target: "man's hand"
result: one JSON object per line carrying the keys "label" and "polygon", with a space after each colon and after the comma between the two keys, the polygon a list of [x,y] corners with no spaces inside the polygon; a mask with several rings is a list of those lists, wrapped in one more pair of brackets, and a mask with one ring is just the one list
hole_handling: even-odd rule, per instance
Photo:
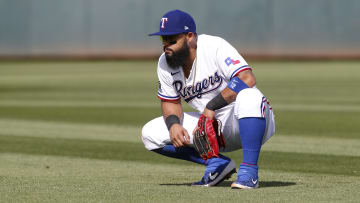
{"label": "man's hand", "polygon": [[189,136],[187,131],[184,127],[179,124],[173,124],[170,129],[170,139],[172,143],[175,147],[182,147],[187,145],[190,144],[190,136]]}
{"label": "man's hand", "polygon": [[[206,108],[205,107],[203,114],[204,116],[211,120],[213,120],[215,116],[215,111],[210,110]],[[192,133],[194,136],[196,132],[199,128],[199,126],[196,126],[193,131]]]}

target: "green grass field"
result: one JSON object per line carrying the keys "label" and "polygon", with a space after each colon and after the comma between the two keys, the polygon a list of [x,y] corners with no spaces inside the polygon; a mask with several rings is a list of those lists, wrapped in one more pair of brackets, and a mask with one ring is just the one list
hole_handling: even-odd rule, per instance
{"label": "green grass field", "polygon": [[[148,120],[161,115],[157,94],[156,61],[124,62],[0,62],[0,202],[235,202],[320,202],[359,202],[360,195],[360,62],[254,62],[250,63],[257,78],[257,86],[268,98],[275,111],[277,132],[264,146],[259,162],[260,189],[248,191],[231,190],[229,186],[236,177],[224,182],[217,187],[209,188],[190,187],[189,184],[200,179],[203,173],[204,167],[183,161],[170,159],[145,150],[140,138],[141,128]],[[226,154],[240,164],[242,155],[239,151]],[[185,105],[186,112],[192,110]]]}

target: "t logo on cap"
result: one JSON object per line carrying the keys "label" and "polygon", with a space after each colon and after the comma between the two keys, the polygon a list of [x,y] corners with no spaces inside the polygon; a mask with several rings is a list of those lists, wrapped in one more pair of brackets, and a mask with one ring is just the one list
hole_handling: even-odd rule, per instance
{"label": "t logo on cap", "polygon": [[168,18],[162,18],[161,21],[162,21],[161,28],[165,28],[165,22],[169,21],[168,20]]}
{"label": "t logo on cap", "polygon": [[172,10],[163,15],[160,21],[159,30],[159,32],[149,34],[149,36],[158,35],[162,36],[167,35],[175,35],[183,33],[187,33],[189,32],[196,33],[196,27],[194,19],[187,13],[183,11],[179,10]]}

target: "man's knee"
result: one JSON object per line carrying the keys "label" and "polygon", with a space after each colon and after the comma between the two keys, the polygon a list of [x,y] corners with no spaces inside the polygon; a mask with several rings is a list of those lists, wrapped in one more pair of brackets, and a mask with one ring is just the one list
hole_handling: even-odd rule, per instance
{"label": "man's knee", "polygon": [[247,117],[263,117],[262,110],[263,100],[264,96],[258,89],[254,88],[246,88],[238,93],[236,100],[235,109],[235,116],[239,119]]}
{"label": "man's knee", "polygon": [[168,133],[166,126],[163,121],[162,117],[158,117],[150,121],[144,125],[142,129],[142,133],[141,137],[143,142],[146,149],[151,150],[157,149],[163,147],[165,142],[169,139],[167,135]]}
{"label": "man's knee", "polygon": [[151,136],[154,132],[153,133],[151,129],[151,125],[150,123],[152,122],[149,122],[145,124],[142,129],[142,133],[141,138],[146,149],[151,150],[153,149],[153,141]]}

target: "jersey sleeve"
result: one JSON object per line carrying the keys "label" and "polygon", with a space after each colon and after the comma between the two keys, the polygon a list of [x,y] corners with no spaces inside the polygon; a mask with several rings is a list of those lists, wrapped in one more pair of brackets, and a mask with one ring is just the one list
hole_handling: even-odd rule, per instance
{"label": "jersey sleeve", "polygon": [[180,98],[180,96],[176,91],[173,85],[173,80],[170,73],[162,66],[161,62],[159,62],[158,67],[157,73],[158,75],[158,91],[157,95],[159,99],[166,101],[172,101],[179,100]]}
{"label": "jersey sleeve", "polygon": [[240,72],[251,69],[249,65],[247,63],[234,47],[231,45],[226,41],[222,39],[217,50],[217,62],[224,74],[226,78],[226,79],[230,80],[234,77],[238,75]]}

